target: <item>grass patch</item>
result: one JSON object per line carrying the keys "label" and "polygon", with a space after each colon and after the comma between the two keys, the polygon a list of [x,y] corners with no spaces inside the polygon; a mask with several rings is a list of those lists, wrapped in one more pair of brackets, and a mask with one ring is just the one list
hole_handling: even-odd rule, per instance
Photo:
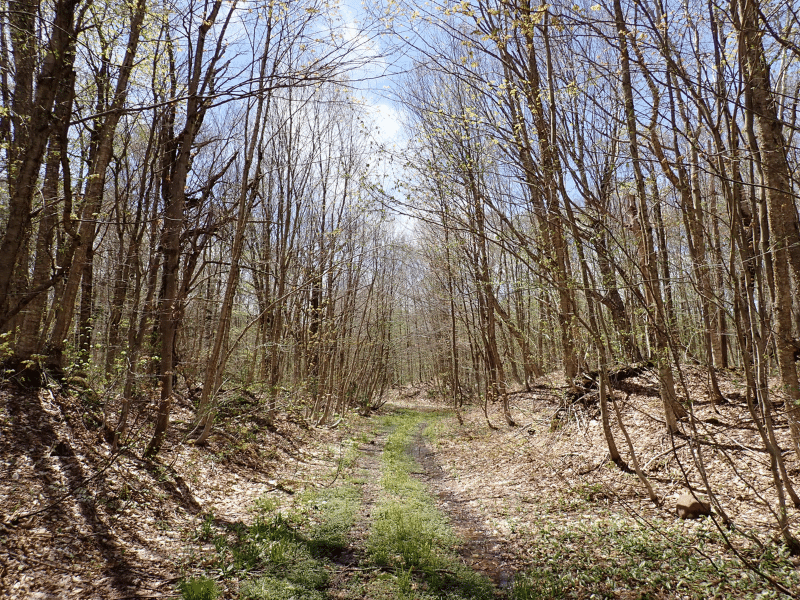
{"label": "grass patch", "polygon": [[361,499],[361,493],[360,485],[347,483],[335,488],[314,491],[308,498],[307,503],[312,512],[310,518],[314,521],[310,534],[311,547],[316,555],[330,557],[345,550],[348,544],[348,534],[354,523],[356,513],[360,505]]}
{"label": "grass patch", "polygon": [[[239,598],[246,600],[323,600],[337,566],[336,557],[347,549],[349,533],[361,502],[362,484],[347,478],[344,472],[339,486],[330,488],[308,490],[298,495],[290,507],[282,507],[273,496],[264,495],[253,503],[255,516],[252,524],[237,523],[220,525],[212,513],[206,514],[192,536],[195,541],[210,542],[214,548],[213,555],[206,563],[205,577],[186,580],[178,586],[184,600],[215,600],[220,594],[215,579],[229,589],[239,583]],[[351,447],[344,456],[347,470],[354,466],[358,448]]]}
{"label": "grass patch", "polygon": [[284,578],[269,576],[266,576],[244,582],[241,587],[240,597],[244,600],[322,600],[326,597],[322,591],[294,583]]}
{"label": "grass patch", "polygon": [[[216,571],[223,577],[237,577],[245,580],[251,572],[257,572],[269,579],[281,580],[299,589],[318,591],[325,588],[329,579],[329,573],[324,563],[315,557],[313,541],[301,532],[297,526],[279,512],[259,515],[251,526],[236,523],[214,538],[216,552]],[[252,598],[261,597],[250,594]],[[263,598],[272,598],[266,594]]]}
{"label": "grass patch", "polygon": [[557,574],[544,570],[537,569],[515,576],[512,592],[512,598],[515,600],[537,600],[564,598],[565,594],[564,582]]}
{"label": "grass patch", "polygon": [[[724,549],[724,541],[709,520],[663,525],[657,531],[624,517],[602,517],[590,523],[576,519],[563,523],[562,528],[542,521],[532,529],[531,560],[536,568],[515,577],[512,598],[516,600],[531,600],[549,598],[619,597],[643,598],[674,597],[703,599],[710,598],[778,598],[783,596],[771,588],[763,578],[743,568],[740,562]],[[734,541],[762,571],[782,582],[787,588],[797,590],[800,585],[800,577],[783,547],[770,542],[758,546],[733,533]],[[701,555],[698,550],[713,558],[713,562]]]}
{"label": "grass patch", "polygon": [[183,600],[216,600],[219,594],[219,590],[215,581],[205,577],[193,578],[181,582],[178,586],[179,591]]}
{"label": "grass patch", "polygon": [[395,579],[384,582],[389,588],[384,592],[396,598],[443,599],[452,600],[493,598],[494,590],[490,581],[462,564],[455,550],[458,540],[422,484],[409,474],[419,468],[406,450],[423,421],[439,417],[439,415],[425,415],[404,411],[386,419],[386,426],[394,432],[388,437],[382,457],[382,478],[383,494],[376,507],[376,514],[367,543],[367,553],[372,564],[392,570]]}
{"label": "grass patch", "polygon": [[324,598],[331,574],[335,569],[331,559],[347,548],[347,538],[360,502],[361,492],[355,485],[345,484],[339,487],[306,493],[300,506],[286,516],[278,510],[277,503],[270,499],[261,499],[256,502],[257,517],[252,525],[235,524],[214,538],[216,553],[215,569],[222,578],[238,578],[241,582],[241,598],[249,600],[315,600]]}

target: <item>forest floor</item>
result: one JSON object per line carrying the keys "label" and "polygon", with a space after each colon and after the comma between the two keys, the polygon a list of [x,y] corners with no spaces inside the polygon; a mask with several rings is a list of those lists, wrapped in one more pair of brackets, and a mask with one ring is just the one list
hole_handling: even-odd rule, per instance
{"label": "forest floor", "polygon": [[[286,600],[427,598],[760,598],[800,596],[800,563],[779,541],[775,515],[777,503],[766,454],[741,396],[740,383],[730,374],[721,380],[728,401],[715,410],[707,400],[700,374],[688,384],[695,419],[681,424],[685,435],[670,437],[661,418],[655,378],[647,374],[626,382],[618,403],[640,463],[661,502],[654,506],[636,475],[623,473],[609,460],[596,406],[564,405],[562,389],[551,382],[511,396],[515,427],[508,427],[491,406],[488,420],[479,406],[463,409],[463,425],[426,387],[395,389],[389,402],[368,418],[351,414],[332,427],[312,427],[298,414],[285,414],[270,426],[252,396],[231,394],[223,408],[224,424],[204,448],[185,443],[194,409],[188,401],[178,402],[168,440],[156,461],[138,459],[146,439],[134,436],[132,446],[114,455],[99,436],[99,400],[0,386],[0,598],[244,598]],[[697,464],[702,464],[718,504],[711,518],[677,520],[674,500],[690,486],[699,494],[706,490]],[[782,448],[791,448],[780,407],[776,407],[777,434]],[[800,481],[797,457],[784,454],[792,481]],[[625,459],[630,461],[623,433],[614,421],[613,431]],[[800,533],[800,511],[788,508],[791,531]],[[722,525],[721,508],[731,523]]]}

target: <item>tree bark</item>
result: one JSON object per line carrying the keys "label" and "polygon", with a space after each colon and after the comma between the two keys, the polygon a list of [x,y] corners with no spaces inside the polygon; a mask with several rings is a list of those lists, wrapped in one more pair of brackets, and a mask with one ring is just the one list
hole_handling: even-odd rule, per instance
{"label": "tree bark", "polygon": [[733,24],[738,25],[740,66],[746,79],[745,91],[757,128],[768,224],[770,236],[768,254],[771,258],[771,268],[773,283],[770,287],[774,315],[775,341],[783,391],[786,399],[786,410],[795,452],[800,457],[800,386],[794,355],[798,348],[793,336],[792,287],[790,269],[797,274],[799,268],[790,249],[800,246],[797,212],[792,194],[792,184],[782,123],[779,119],[770,80],[770,71],[764,51],[758,15],[758,0],[739,0],[735,5],[738,12]]}
{"label": "tree bark", "polygon": [[[213,347],[208,358],[201,397],[198,409],[199,425],[203,427],[196,444],[203,444],[210,434],[214,418],[212,399],[217,393],[221,382],[221,376],[228,358],[223,353],[223,346],[227,344],[234,298],[239,282],[240,262],[246,229],[252,206],[257,196],[257,189],[261,176],[261,162],[256,163],[255,173],[251,176],[256,149],[263,143],[262,121],[269,110],[271,94],[265,98],[262,94],[258,97],[255,117],[250,133],[249,148],[246,141],[246,153],[242,170],[242,180],[239,192],[237,221],[231,253],[231,264],[227,280]],[[271,36],[267,34],[258,80],[260,89],[264,88],[268,52]]]}
{"label": "tree bark", "polygon": [[660,288],[658,267],[656,263],[652,227],[649,220],[646,198],[646,187],[640,160],[635,109],[627,38],[629,34],[622,10],[620,0],[614,0],[613,4],[619,44],[623,95],[625,108],[625,119],[628,132],[630,150],[636,185],[637,193],[634,200],[637,211],[638,225],[644,250],[643,273],[646,279],[644,285],[653,299],[655,308],[654,325],[661,396],[666,418],[668,430],[672,433],[678,432],[677,416],[685,416],[685,411],[678,402],[675,392],[668,337],[670,329]]}
{"label": "tree bark", "polygon": [[[191,68],[185,106],[185,124],[180,134],[168,142],[164,154],[164,168],[162,174],[162,191],[165,206],[164,225],[161,236],[163,266],[158,329],[160,345],[159,377],[161,384],[161,390],[154,431],[143,456],[154,458],[160,450],[169,426],[175,371],[175,343],[182,316],[182,298],[179,274],[181,246],[186,198],[185,191],[195,139],[201,128],[208,106],[205,95],[212,92],[217,64],[224,52],[222,40],[235,8],[235,4],[231,6],[224,24],[221,29],[215,51],[210,58],[206,55],[205,44],[208,33],[215,22],[223,5],[222,0],[216,0],[198,28],[193,50],[194,58]],[[173,104],[170,108],[171,114],[170,122],[174,123],[176,108]],[[174,61],[172,74],[174,78]]]}
{"label": "tree bark", "polygon": [[[9,184],[8,213],[4,235],[0,241],[0,331],[16,311],[9,291],[21,249],[29,232],[32,202],[47,142],[53,130],[52,108],[59,87],[58,82],[68,78],[69,70],[74,61],[75,13],[79,0],[56,0],[50,39],[44,49],[37,48],[36,42],[37,28],[35,22],[39,9],[37,0],[12,0],[9,4],[12,49],[15,66],[15,83],[12,104],[13,140],[8,149],[8,180]],[[36,56],[43,50],[44,54],[39,71],[35,73]]]}
{"label": "tree bark", "polygon": [[65,144],[67,137],[68,119],[72,111],[75,75],[74,70],[69,67],[69,74],[60,85],[56,100],[55,114],[57,126],[50,138],[42,193],[43,205],[36,243],[36,255],[31,285],[32,290],[40,290],[26,307],[15,351],[16,356],[23,361],[42,351],[42,335],[41,331],[47,302],[46,290],[54,285],[58,274],[54,268],[53,243],[59,215],[59,174],[63,156],[66,152]]}
{"label": "tree bark", "polygon": [[97,230],[97,221],[102,205],[106,171],[113,155],[116,129],[128,96],[128,86],[136,55],[147,6],[146,0],[137,0],[131,16],[129,37],[112,99],[107,107],[102,103],[106,113],[96,125],[96,137],[93,141],[90,159],[91,163],[84,192],[84,203],[77,238],[77,246],[71,261],[68,277],[59,300],[60,307],[48,347],[50,365],[59,370],[63,369],[65,343],[70,326],[81,279],[92,264],[90,258]]}

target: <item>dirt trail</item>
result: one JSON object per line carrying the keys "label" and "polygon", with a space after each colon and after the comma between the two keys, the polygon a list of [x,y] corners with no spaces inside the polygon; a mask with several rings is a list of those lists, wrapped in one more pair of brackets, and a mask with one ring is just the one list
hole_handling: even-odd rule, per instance
{"label": "dirt trail", "polygon": [[471,498],[459,493],[451,483],[455,480],[448,476],[437,459],[436,453],[426,442],[423,432],[428,424],[422,423],[407,450],[424,471],[415,475],[423,480],[437,499],[439,509],[448,516],[452,527],[462,542],[459,552],[465,564],[474,570],[490,578],[501,591],[510,588],[513,580],[513,574],[517,569],[512,559],[504,550],[506,542],[492,534],[482,515],[470,506]]}
{"label": "dirt trail", "polygon": [[381,490],[380,481],[380,458],[388,435],[388,431],[380,431],[370,442],[358,447],[361,454],[357,462],[358,476],[363,477],[365,481],[363,488],[362,502],[353,528],[351,532],[351,538],[355,546],[363,549],[369,529],[373,509]]}
{"label": "dirt trail", "polygon": [[349,542],[347,548],[338,556],[333,559],[340,566],[332,580],[329,592],[332,597],[347,598],[348,594],[344,591],[351,573],[359,570],[359,565],[365,555],[365,547],[371,524],[373,509],[381,491],[380,480],[380,458],[388,435],[388,431],[380,431],[374,435],[370,441],[359,446],[359,455],[354,468],[357,477],[363,478],[362,499],[352,528],[349,535]]}
{"label": "dirt trail", "polygon": [[[428,423],[421,423],[405,451],[419,464],[419,471],[411,474],[426,486],[441,512],[446,515],[461,544],[457,550],[464,564],[475,571],[488,577],[497,588],[497,597],[505,597],[512,584],[513,574],[518,568],[504,551],[504,542],[491,533],[490,529],[476,509],[469,505],[472,499],[463,497],[450,485],[454,479],[447,476],[423,434]],[[381,485],[381,459],[387,439],[392,431],[384,430],[374,434],[368,443],[361,444],[358,449],[360,454],[355,464],[354,476],[364,479],[361,503],[351,530],[348,548],[334,559],[339,568],[331,583],[329,594],[332,598],[349,599],[353,597],[352,578],[362,571],[373,571],[374,567],[364,566],[365,549],[373,521],[375,506],[383,492]]]}
{"label": "dirt trail", "polygon": [[[198,563],[193,554],[212,556],[213,545],[197,539],[207,516],[213,514],[219,526],[252,521],[254,501],[270,493],[288,506],[302,489],[326,484],[353,439],[365,440],[349,475],[364,486],[347,548],[333,559],[330,597],[345,600],[386,597],[376,593],[395,583],[387,568],[369,564],[365,549],[381,496],[381,458],[390,432],[379,419],[403,408],[433,422],[442,407],[401,398],[370,418],[356,418],[340,428],[315,428],[288,414],[269,429],[252,416],[249,405],[232,417],[204,449],[185,444],[183,437],[193,414],[190,404],[176,405],[176,421],[160,460],[151,463],[137,458],[140,446],[113,457],[98,435],[98,414],[84,399],[0,387],[0,598],[78,598],[173,597],[183,568]],[[464,423],[457,426],[450,416],[438,421],[436,443],[426,439],[421,424],[406,449],[420,467],[413,468],[462,542],[459,551],[463,564],[491,578],[501,595],[507,595],[515,574],[528,572],[569,597],[610,596],[635,599],[648,592],[658,598],[662,584],[678,582],[692,599],[708,597],[709,580],[718,596],[741,597],[768,589],[765,581],[745,576],[709,523],[676,521],[673,501],[689,485],[676,464],[689,465],[689,483],[700,490],[688,442],[671,455],[654,396],[634,395],[619,404],[641,460],[665,506],[653,507],[637,480],[608,467],[602,430],[594,413],[579,408],[555,427],[552,417],[561,407],[556,394],[516,394],[513,409],[525,427],[490,429],[479,406],[464,412]],[[706,468],[718,497],[740,530],[753,530],[760,539],[739,535],[735,541],[763,569],[792,590],[800,590],[800,557],[785,557],[773,542],[775,530],[768,508],[776,503],[765,456],[742,402],[732,400],[715,411],[708,402],[695,404],[696,416],[713,443],[705,453]],[[781,446],[789,447],[789,428],[778,429]],[[790,474],[798,471],[796,458],[785,456]],[[639,387],[653,386],[653,379],[640,378]],[[794,530],[800,516],[789,508]],[[703,554],[692,552],[697,543],[705,544]],[[235,582],[223,597],[234,598]],[[747,467],[734,472],[730,460]]]}

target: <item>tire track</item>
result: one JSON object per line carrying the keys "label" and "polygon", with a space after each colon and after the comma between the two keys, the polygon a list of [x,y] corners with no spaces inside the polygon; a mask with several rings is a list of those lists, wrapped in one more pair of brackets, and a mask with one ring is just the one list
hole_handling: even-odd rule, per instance
{"label": "tire track", "polygon": [[451,483],[454,479],[447,476],[441,465],[437,460],[436,454],[427,444],[423,432],[428,423],[422,423],[407,450],[420,466],[423,473],[417,473],[416,477],[424,477],[424,481],[437,499],[438,508],[449,517],[451,526],[463,543],[458,550],[463,562],[472,569],[488,577],[497,587],[500,594],[510,589],[513,582],[513,574],[521,568],[504,550],[508,542],[493,534],[481,514],[472,509],[469,504],[472,499],[459,493]]}

